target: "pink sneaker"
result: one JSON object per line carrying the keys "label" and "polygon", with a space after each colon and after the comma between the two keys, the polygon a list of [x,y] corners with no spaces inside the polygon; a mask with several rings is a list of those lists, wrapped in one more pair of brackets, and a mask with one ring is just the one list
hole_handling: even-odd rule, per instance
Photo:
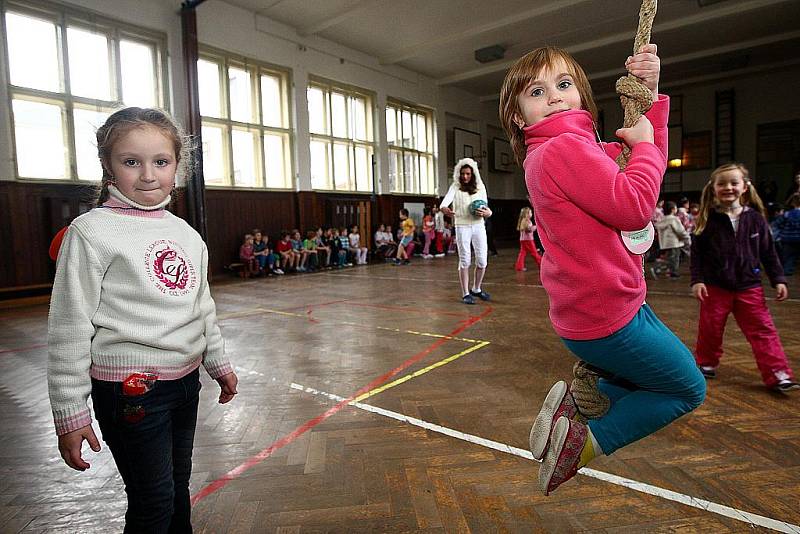
{"label": "pink sneaker", "polygon": [[535,459],[541,460],[546,453],[550,442],[553,427],[558,418],[562,416],[573,419],[578,410],[567,383],[562,380],[553,385],[547,395],[531,429],[529,439],[530,451]]}
{"label": "pink sneaker", "polygon": [[576,475],[582,450],[588,437],[588,427],[584,424],[560,416],[553,428],[551,446],[542,462],[539,472],[539,486],[546,496],[568,480]]}

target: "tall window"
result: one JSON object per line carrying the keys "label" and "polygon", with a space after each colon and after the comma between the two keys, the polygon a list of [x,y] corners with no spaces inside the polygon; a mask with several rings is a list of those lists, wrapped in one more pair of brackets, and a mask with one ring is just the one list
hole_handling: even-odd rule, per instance
{"label": "tall window", "polygon": [[431,111],[397,102],[390,101],[386,108],[387,143],[389,147],[389,172],[390,188],[392,192],[424,194],[435,194],[435,157],[433,129],[433,115]]}
{"label": "tall window", "polygon": [[372,192],[372,162],[374,150],[373,135],[372,100],[367,92],[340,86],[320,81],[312,81],[307,88],[310,136],[311,178],[313,188],[321,190],[354,191]]}
{"label": "tall window", "polygon": [[70,8],[34,8],[10,0],[3,4],[2,21],[8,60],[9,84],[17,177],[24,178],[66,180],[99,180],[102,174],[97,155],[95,131],[115,109],[126,106],[164,107],[163,69],[164,39],[160,34],[133,28],[128,24],[99,18]]}
{"label": "tall window", "polygon": [[249,60],[240,59],[209,51],[203,51],[197,65],[202,131],[204,181],[207,185],[283,189],[292,188],[291,142],[292,138],[289,120],[287,92],[288,72]]}

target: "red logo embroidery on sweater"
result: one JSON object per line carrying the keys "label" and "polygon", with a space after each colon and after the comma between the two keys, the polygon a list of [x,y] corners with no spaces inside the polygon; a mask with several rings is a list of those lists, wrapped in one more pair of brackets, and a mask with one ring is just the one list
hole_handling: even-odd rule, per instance
{"label": "red logo embroidery on sweater", "polygon": [[171,240],[158,240],[150,245],[145,252],[145,261],[149,278],[162,293],[177,296],[185,295],[195,288],[197,284],[197,274],[194,266],[185,251],[175,242]]}

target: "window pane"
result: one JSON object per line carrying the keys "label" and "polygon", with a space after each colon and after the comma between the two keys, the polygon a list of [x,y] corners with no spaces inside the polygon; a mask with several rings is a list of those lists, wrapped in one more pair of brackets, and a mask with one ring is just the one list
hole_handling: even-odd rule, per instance
{"label": "window pane", "polygon": [[111,100],[110,72],[108,42],[107,35],[92,32],[72,27],[67,27],[67,38],[69,62],[69,73],[71,94],[90,98],[105,100]]}
{"label": "window pane", "polygon": [[390,191],[395,192],[403,192],[402,181],[401,176],[402,168],[401,153],[397,151],[391,150],[389,152],[389,173]]}
{"label": "window pane", "polygon": [[153,107],[158,106],[157,93],[157,87],[155,75],[155,51],[153,46],[137,42],[121,40],[120,45],[120,62],[122,82],[122,99],[126,106]]}
{"label": "window pane", "polygon": [[222,127],[203,125],[201,131],[202,143],[204,180],[206,184],[215,185],[225,185],[226,181],[226,170],[224,154],[224,143],[225,133]]}
{"label": "window pane", "polygon": [[326,121],[326,117],[327,113],[325,103],[325,94],[321,89],[314,87],[308,87],[307,92],[309,119],[309,123],[310,133],[327,134]]}
{"label": "window pane", "polygon": [[392,145],[396,144],[397,140],[396,123],[396,109],[387,106],[386,111],[386,119],[387,141],[388,144]]}
{"label": "window pane", "polygon": [[352,190],[350,175],[350,166],[349,145],[335,144],[333,148],[334,183],[336,190]]}
{"label": "window pane", "polygon": [[18,171],[19,176],[31,178],[48,178],[63,179],[68,178],[66,159],[66,148],[64,142],[62,107],[56,105],[14,99],[12,105],[15,131],[16,152]]}
{"label": "window pane", "polygon": [[427,156],[420,156],[420,194],[433,194],[433,180],[431,158]]}
{"label": "window pane", "polygon": [[255,138],[251,132],[239,130],[233,130],[232,135],[233,167],[234,185],[249,187],[254,187],[256,183],[255,156],[256,152],[254,146]]}
{"label": "window pane", "polygon": [[402,117],[402,142],[404,147],[413,148],[413,136],[412,129],[413,131],[412,117],[410,112],[404,110],[401,115]]}
{"label": "window pane", "polygon": [[368,140],[367,133],[366,104],[366,100],[359,98],[351,98],[352,113],[353,135],[355,140],[361,140],[365,141]]}
{"label": "window pane", "polygon": [[52,22],[7,12],[6,21],[10,75],[11,83],[15,85],[57,92],[61,90],[60,73],[58,57],[57,32],[56,26]]}
{"label": "window pane", "polygon": [[411,153],[405,153],[403,164],[404,184],[405,192],[410,193],[419,193],[418,180],[418,155]]}
{"label": "window pane", "polygon": [[96,135],[96,131],[107,119],[110,113],[105,111],[76,108],[73,110],[77,171],[80,180],[100,180],[102,176],[102,169],[98,157]]}
{"label": "window pane", "polygon": [[261,75],[261,97],[263,121],[264,125],[276,127],[283,127],[283,117],[281,93],[281,82],[279,76]]}
{"label": "window pane", "polygon": [[364,147],[355,147],[355,154],[356,188],[360,191],[371,191],[372,189],[371,156],[371,151]]}
{"label": "window pane", "polygon": [[421,114],[415,114],[416,122],[416,149],[420,151],[429,151],[427,138],[427,134],[426,117]]}
{"label": "window pane", "polygon": [[231,115],[231,119],[242,122],[253,122],[252,113],[250,73],[245,70],[231,67],[228,69],[229,85],[229,94]]}
{"label": "window pane", "polygon": [[286,146],[288,141],[284,135],[265,134],[263,138],[264,146],[265,178],[266,187],[277,188],[284,188],[289,187],[290,181],[287,176],[288,170],[286,163],[286,157],[287,151]]}
{"label": "window pane", "polygon": [[330,179],[329,168],[329,144],[325,142],[313,140],[310,143],[311,173],[312,187],[315,189],[333,189]]}
{"label": "window pane", "polygon": [[345,95],[338,93],[331,93],[332,135],[338,137],[344,138],[348,137],[348,132],[346,100]]}
{"label": "window pane", "polygon": [[220,69],[218,64],[207,60],[200,59],[197,63],[200,107],[201,115],[220,118],[224,116],[222,113],[220,83]]}

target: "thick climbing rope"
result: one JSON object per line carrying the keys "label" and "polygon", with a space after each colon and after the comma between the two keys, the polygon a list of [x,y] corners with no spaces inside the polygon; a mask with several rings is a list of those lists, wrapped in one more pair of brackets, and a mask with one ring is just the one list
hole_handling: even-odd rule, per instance
{"label": "thick climbing rope", "polygon": [[[574,366],[573,371],[574,377],[570,389],[580,413],[588,419],[602,417],[610,408],[610,399],[597,388],[598,381],[605,373],[601,370],[579,360]],[[641,116],[652,107],[653,97],[652,92],[635,75],[629,74],[620,78],[616,83],[616,91],[619,95],[624,111],[623,128],[633,127]],[[637,54],[643,46],[650,43],[652,26],[657,10],[657,0],[643,0],[639,15],[639,23],[633,47],[633,54]],[[630,156],[630,148],[623,144],[623,150],[616,160],[621,170],[625,168]]]}

